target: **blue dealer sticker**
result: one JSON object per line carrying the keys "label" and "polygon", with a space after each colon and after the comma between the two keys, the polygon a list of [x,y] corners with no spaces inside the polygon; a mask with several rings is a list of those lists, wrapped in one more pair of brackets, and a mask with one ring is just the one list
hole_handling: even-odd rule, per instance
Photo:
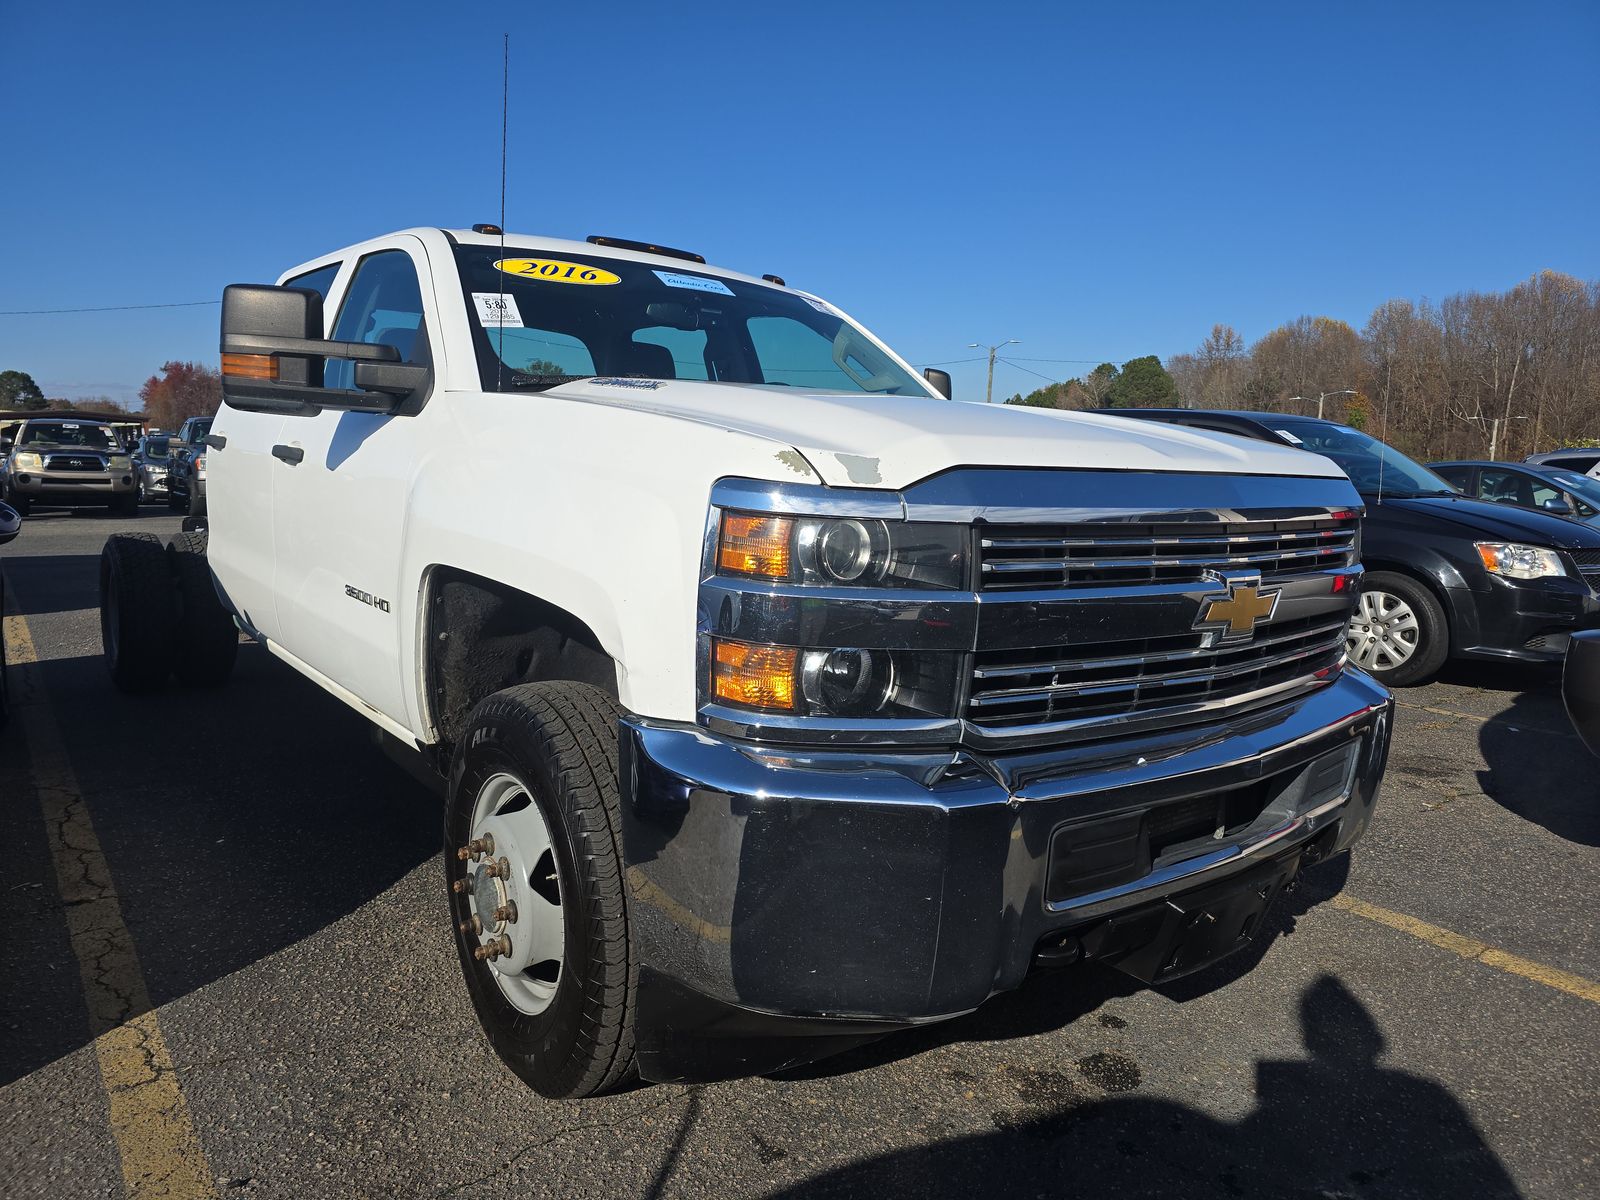
{"label": "blue dealer sticker", "polygon": [[719,294],[730,296],[734,295],[729,288],[719,281],[710,278],[687,275],[666,271],[656,270],[652,272],[667,286]]}

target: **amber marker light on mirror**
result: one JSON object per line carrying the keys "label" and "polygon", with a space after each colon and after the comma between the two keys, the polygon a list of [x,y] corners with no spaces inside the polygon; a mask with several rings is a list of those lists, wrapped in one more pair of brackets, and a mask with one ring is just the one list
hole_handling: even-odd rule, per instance
{"label": "amber marker light on mirror", "polygon": [[719,639],[712,643],[711,690],[715,699],[748,707],[780,711],[793,711],[796,703],[797,651],[792,648],[765,646]]}
{"label": "amber marker light on mirror", "polygon": [[236,354],[223,353],[222,358],[222,374],[234,378],[268,380],[276,380],[278,376],[278,364],[276,355]]}
{"label": "amber marker light on mirror", "polygon": [[790,576],[793,520],[785,517],[740,515],[725,513],[722,518],[719,540],[718,565],[720,570],[738,574],[785,580]]}

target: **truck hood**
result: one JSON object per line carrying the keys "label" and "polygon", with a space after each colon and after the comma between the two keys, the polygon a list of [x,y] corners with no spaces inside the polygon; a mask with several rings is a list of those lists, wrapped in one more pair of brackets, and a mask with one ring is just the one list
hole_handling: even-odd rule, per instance
{"label": "truck hood", "polygon": [[1322,457],[1288,447],[1152,422],[1136,422],[1088,413],[947,401],[930,398],[809,393],[782,386],[699,382],[701,381],[579,380],[550,390],[552,396],[667,415],[760,437],[799,451],[827,485],[900,489],[952,467],[1032,467],[1247,474],[1344,478],[1337,465]]}

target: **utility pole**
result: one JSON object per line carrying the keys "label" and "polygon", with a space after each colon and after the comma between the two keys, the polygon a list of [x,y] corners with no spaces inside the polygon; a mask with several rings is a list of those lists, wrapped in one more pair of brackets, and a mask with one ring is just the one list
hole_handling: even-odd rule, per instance
{"label": "utility pole", "polygon": [[[1317,408],[1316,415],[1318,419],[1323,419],[1324,413],[1324,402],[1328,397],[1342,395],[1358,395],[1359,391],[1352,389],[1339,390],[1319,393],[1316,402]],[[1309,403],[1311,398],[1297,395],[1286,398],[1291,400]]]}
{"label": "utility pole", "polygon": [[992,403],[992,386],[994,366],[998,350],[1009,344],[1020,344],[1020,339],[1009,339],[997,345],[987,346],[977,343],[969,344],[969,348],[977,348],[986,349],[988,354],[988,378],[985,403]]}
{"label": "utility pole", "polygon": [[1491,418],[1491,436],[1489,452],[1489,459],[1492,461],[1497,459],[1498,435],[1501,424],[1513,420],[1528,420],[1527,416],[1518,415],[1507,418]]}

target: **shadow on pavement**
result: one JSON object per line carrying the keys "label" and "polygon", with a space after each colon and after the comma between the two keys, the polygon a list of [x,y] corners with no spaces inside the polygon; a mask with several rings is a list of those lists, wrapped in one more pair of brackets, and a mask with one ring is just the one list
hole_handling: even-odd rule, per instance
{"label": "shadow on pavement", "polygon": [[1557,680],[1539,690],[1522,692],[1509,707],[1483,723],[1479,733],[1479,745],[1487,769],[1477,772],[1480,790],[1517,816],[1537,824],[1564,840],[1586,846],[1600,846],[1600,770],[1570,725],[1561,701]]}
{"label": "shadow on pavement", "polygon": [[[114,691],[98,656],[48,660],[12,675],[16,711],[0,745],[0,1085],[22,1076],[86,1043],[88,1028],[77,962],[67,938],[47,834],[31,774],[28,706],[46,699],[111,874],[153,1004],[159,1006],[326,929],[438,852],[442,819],[438,799],[385,757],[371,742],[366,721],[253,645],[245,645],[231,682],[217,691],[168,688],[143,697]],[[20,583],[29,566],[20,558],[7,562],[7,574]],[[16,596],[26,602],[40,591],[31,583]]]}
{"label": "shadow on pavement", "polygon": [[[1302,994],[1299,1019],[1309,1058],[1256,1064],[1256,1108],[1234,1124],[1179,1102],[1123,1095],[1100,1099],[1072,1077],[1053,1071],[1016,1072],[1018,1107],[992,1113],[994,1132],[908,1149],[835,1170],[773,1194],[770,1200],[822,1200],[847,1197],[969,1200],[973,1196],[1191,1197],[1471,1197],[1482,1200],[1520,1195],[1509,1174],[1457,1100],[1437,1082],[1381,1065],[1385,1036],[1359,1001],[1337,979],[1323,975]],[[1105,1080],[1101,1089],[1115,1091],[1137,1082]]]}

